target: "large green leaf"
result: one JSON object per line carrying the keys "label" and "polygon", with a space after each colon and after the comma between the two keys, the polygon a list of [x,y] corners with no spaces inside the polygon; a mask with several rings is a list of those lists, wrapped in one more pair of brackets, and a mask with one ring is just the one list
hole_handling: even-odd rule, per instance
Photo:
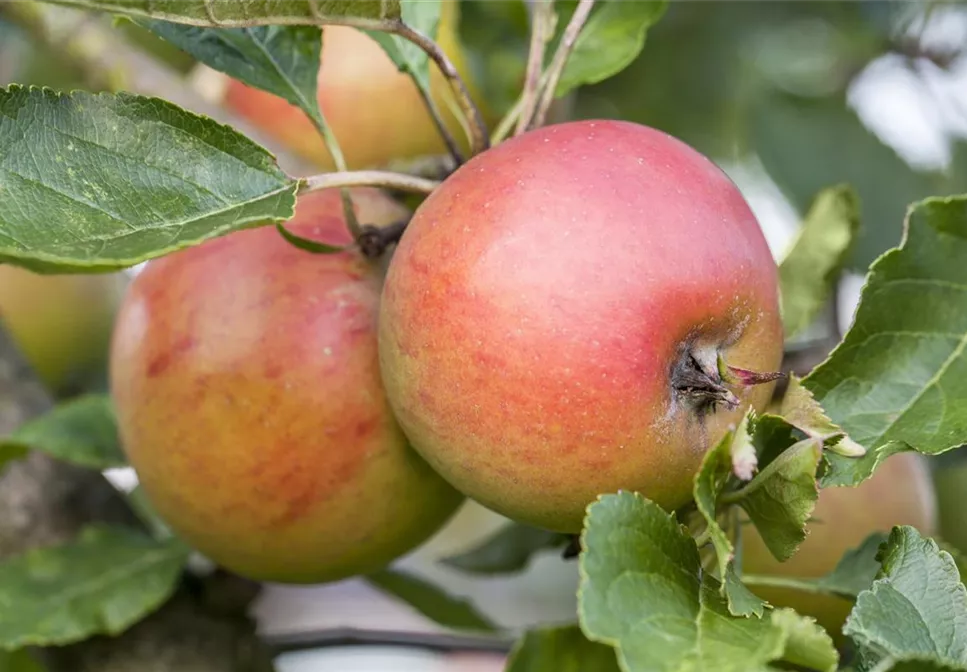
{"label": "large green leaf", "polygon": [[801,381],[812,392],[830,419],[870,452],[858,459],[827,453],[828,468],[823,478],[824,485],[854,485],[869,477],[878,463],[893,452],[911,447],[926,454],[937,454],[967,442],[967,318],[967,263],[967,196],[926,199],[910,209],[902,244],[881,257],[871,268],[852,327],[828,359]]}
{"label": "large green leaf", "polygon": [[847,185],[822,190],[816,197],[810,207],[794,244],[779,265],[783,325],[786,338],[792,337],[810,325],[826,304],[839,278],[859,229],[859,205],[855,192]]}
{"label": "large green leaf", "polygon": [[375,587],[387,594],[405,602],[422,614],[439,624],[452,629],[493,632],[498,629],[467,600],[449,595],[437,586],[411,574],[397,570],[384,570],[365,576],[366,580]]}
{"label": "large green leaf", "polygon": [[922,537],[911,525],[893,528],[880,560],[882,566],[878,577],[871,588],[859,594],[854,608],[844,625],[843,632],[868,651],[899,659],[916,656],[967,670],[967,590],[961,581],[957,567],[950,555],[940,550],[932,539]]}
{"label": "large green leaf", "polygon": [[166,21],[144,19],[137,22],[207,65],[247,84],[281,97],[301,109],[321,127],[322,123],[317,94],[317,82],[320,63],[322,32],[318,26],[265,26],[219,29],[205,28]]}
{"label": "large green leaf", "polygon": [[236,27],[258,25],[345,23],[367,26],[381,19],[398,19],[400,15],[400,0],[46,0],[53,3],[91,10],[99,10],[207,27]]}
{"label": "large green leaf", "polygon": [[602,0],[594,10],[575,43],[555,91],[557,97],[563,96],[580,86],[597,83],[614,76],[633,62],[643,49],[648,29],[660,20],[667,10],[668,0],[642,0],[631,2],[624,0]]}
{"label": "large green leaf", "polygon": [[713,669],[719,672],[758,672],[769,669],[769,662],[784,660],[824,670],[835,670],[838,657],[829,637],[815,624],[786,609],[772,610],[762,617],[732,617],[714,579],[702,573],[697,546],[673,516],[640,495],[628,492],[602,496],[589,507],[584,530],[580,567],[579,612],[581,628],[590,639],[616,647],[622,669],[628,672],[654,672]]}
{"label": "large green leaf", "polygon": [[90,394],[63,402],[48,412],[29,421],[20,427],[10,437],[0,440],[0,454],[7,450],[39,450],[65,461],[91,468],[100,469],[123,466],[127,463],[119,441],[114,411],[110,398],[105,395]]}
{"label": "large green leaf", "polygon": [[31,645],[47,646],[62,645],[82,640],[94,635],[117,635],[159,607],[173,593],[190,550],[178,540],[158,542],[136,531],[124,528],[95,525],[84,529],[75,541],[60,546],[35,549],[0,565],[0,649],[12,650]]}
{"label": "large green leaf", "polygon": [[577,626],[563,626],[528,630],[516,644],[510,656],[505,672],[619,672],[616,656],[613,648],[588,640]]}
{"label": "large green leaf", "polygon": [[43,272],[92,272],[119,269],[243,228],[287,220],[294,214],[295,194],[299,182],[285,175],[268,152],[229,127],[181,109],[166,101],[128,94],[59,93],[48,90],[13,86],[0,92],[0,259]]}

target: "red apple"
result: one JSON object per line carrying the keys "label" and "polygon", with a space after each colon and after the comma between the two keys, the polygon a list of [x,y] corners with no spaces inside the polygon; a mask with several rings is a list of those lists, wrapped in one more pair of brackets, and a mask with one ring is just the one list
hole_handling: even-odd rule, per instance
{"label": "red apple", "polygon": [[579,121],[545,127],[504,142],[464,164],[418,208],[393,257],[384,286],[379,331],[381,369],[391,405],[415,448],[458,489],[493,510],[519,521],[562,532],[580,531],[586,507],[600,494],[623,489],[639,492],[670,510],[690,501],[693,477],[706,451],[750,404],[761,410],[769,401],[772,385],[730,386],[718,375],[718,356],[730,367],[771,372],[780,365],[783,341],[777,294],[777,269],[760,228],[741,193],[718,167],[685,144],[656,130],[623,121]]}
{"label": "red apple", "polygon": [[[254,579],[296,583],[323,582],[376,570],[426,540],[448,520],[464,498],[428,467],[410,447],[387,405],[378,370],[376,324],[383,268],[354,251],[319,256],[294,248],[272,226],[238,232],[150,262],[129,288],[118,317],[112,349],[111,382],[123,446],[150,501],[173,530],[214,561],[235,572]],[[303,236],[337,244],[350,242],[336,190],[303,195],[287,228]],[[358,190],[353,197],[362,223],[383,224],[404,215],[399,205],[377,191]]]}

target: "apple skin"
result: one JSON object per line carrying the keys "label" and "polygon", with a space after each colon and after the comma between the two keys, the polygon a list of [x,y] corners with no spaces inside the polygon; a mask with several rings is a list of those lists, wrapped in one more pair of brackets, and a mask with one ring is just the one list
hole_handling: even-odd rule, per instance
{"label": "apple skin", "polygon": [[[888,533],[895,525],[911,525],[927,536],[936,535],[938,525],[936,499],[928,468],[921,456],[914,453],[900,453],[887,458],[868,480],[855,487],[822,488],[807,529],[808,535],[795,555],[782,564],[772,556],[753,525],[743,526],[743,573],[800,578],[818,578],[832,571],[845,552],[858,546],[871,534],[878,532]],[[814,617],[839,644],[845,641],[841,629],[853,605],[851,601],[836,596],[812,594],[792,589],[752,586],[753,592],[777,607],[790,607],[802,614]]]}
{"label": "apple skin", "polygon": [[[150,262],[131,285],[119,314],[112,347],[111,380],[123,446],[149,499],[172,529],[213,561],[244,577],[286,583],[322,583],[377,570],[432,536],[465,500],[413,452],[387,405],[378,370],[376,324],[383,267],[353,251],[319,256],[294,248],[272,226],[237,232]],[[285,227],[303,236],[335,244],[350,243],[336,190],[300,195],[295,216]],[[354,202],[362,223],[384,224],[404,214],[399,205],[378,191],[354,190]]]}
{"label": "apple skin", "polygon": [[0,265],[0,318],[24,356],[43,383],[55,394],[66,392],[72,385],[80,385],[103,369],[107,365],[113,321],[126,285],[126,278],[120,274],[40,274],[14,266]]}
{"label": "apple skin", "polygon": [[[446,153],[447,149],[417,87],[409,75],[399,70],[382,48],[368,35],[353,27],[330,25],[323,28],[322,53],[318,81],[318,99],[324,118],[337,139],[350,170],[383,166],[391,161]],[[283,99],[233,79],[227,85],[224,100],[226,106],[274,136],[294,153],[326,170],[335,170],[335,164],[319,133],[301,110]],[[468,80],[468,71],[456,34],[458,6],[456,2],[444,2],[437,43],[449,57],[467,84],[474,100],[481,97]],[[457,118],[446,104],[449,86],[435,64],[431,64],[431,94],[446,125],[465,152],[469,145]]]}
{"label": "apple skin", "polygon": [[761,410],[770,399],[773,383],[735,390],[742,404],[698,417],[692,404],[672,387],[672,369],[691,354],[713,365],[719,348],[730,365],[760,371],[777,371],[783,352],[776,265],[757,222],[738,189],[713,163],[678,140],[648,127],[621,121],[580,121],[547,126],[509,140],[466,162],[421,204],[396,249],[384,286],[379,325],[380,368],[393,410],[414,446],[437,471],[468,496],[508,518],[554,531],[575,533],[581,530],[586,507],[600,495],[621,489],[637,491],[670,511],[691,500],[692,480],[706,451],[750,404]]}
{"label": "apple skin", "polygon": [[[936,493],[939,513],[940,536],[963,555],[967,555],[967,460],[963,458],[964,450],[951,452],[947,459],[940,458],[933,464],[932,478]],[[961,455],[955,455],[958,451]]]}

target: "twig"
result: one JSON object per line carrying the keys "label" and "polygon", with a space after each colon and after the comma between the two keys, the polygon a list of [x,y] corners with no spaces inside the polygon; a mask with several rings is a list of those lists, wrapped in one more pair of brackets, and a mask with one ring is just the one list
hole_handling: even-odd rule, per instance
{"label": "twig", "polygon": [[423,87],[416,86],[434,123],[456,165],[460,166],[465,160],[455,138],[443,120],[439,109],[429,94]]}
{"label": "twig", "polygon": [[525,123],[525,128],[532,129],[542,125],[555,96],[555,92],[571,52],[578,37],[594,6],[595,0],[580,0],[576,9],[566,28],[560,43],[546,72],[547,80],[544,85],[539,103],[532,118]]}
{"label": "twig", "polygon": [[398,35],[416,44],[436,63],[442,74],[449,82],[464,115],[469,123],[471,139],[471,156],[489,149],[488,129],[481,113],[471,97],[465,83],[454,65],[436,42],[401,21],[383,22],[379,29]]}
{"label": "twig", "polygon": [[540,94],[542,80],[541,76],[547,44],[552,36],[556,17],[553,8],[553,0],[535,0],[532,8],[533,14],[531,37],[524,87],[521,95],[516,134],[522,133],[526,128],[527,120],[532,117]]}
{"label": "twig", "polygon": [[403,191],[428,194],[432,192],[440,185],[439,181],[404,174],[385,171],[372,170],[370,171],[358,171],[327,173],[318,174],[305,178],[300,191],[305,192],[334,188],[351,187],[378,187]]}

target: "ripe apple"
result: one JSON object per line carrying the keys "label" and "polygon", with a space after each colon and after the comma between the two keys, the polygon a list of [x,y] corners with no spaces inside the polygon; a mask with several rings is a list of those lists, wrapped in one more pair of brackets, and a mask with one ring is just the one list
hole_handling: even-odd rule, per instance
{"label": "ripe apple", "polygon": [[937,498],[939,521],[940,537],[963,555],[967,555],[967,458],[967,452],[961,449],[938,457],[931,461],[932,468],[932,479]]}
{"label": "ripe apple", "polygon": [[[352,27],[330,25],[323,28],[321,65],[318,76],[318,100],[325,119],[338,141],[349,169],[381,166],[390,161],[446,153],[446,147],[410,74],[400,71],[381,47],[368,35]],[[332,158],[321,137],[303,112],[283,99],[231,79],[227,84],[224,100],[227,107],[256,124],[299,155],[326,170],[336,169]],[[443,3],[437,41],[461,74],[476,100],[480,97],[468,80],[468,67],[463,57],[457,34],[459,3],[451,1]],[[431,93],[447,127],[465,150],[469,147],[459,121],[446,103],[449,86],[436,65],[431,63]]]}
{"label": "ripe apple", "polygon": [[88,377],[96,375],[107,363],[113,322],[126,282],[122,274],[64,275],[39,274],[14,266],[0,265],[0,316],[14,341],[41,380],[55,395],[64,392],[72,385],[83,384]]}
{"label": "ripe apple", "polygon": [[[923,458],[916,453],[900,453],[890,457],[879,466],[870,479],[855,487],[822,488],[807,529],[808,535],[794,556],[780,564],[768,549],[753,525],[743,526],[743,573],[758,575],[803,578],[818,578],[832,571],[845,552],[860,545],[869,535],[878,532],[888,533],[895,525],[912,525],[927,537],[936,534],[938,524],[935,496],[928,469]],[[843,641],[841,629],[852,607],[852,602],[839,597],[784,588],[752,586],[752,591],[775,606],[795,608],[801,614],[812,616],[838,641]]]}
{"label": "ripe apple", "polygon": [[[376,324],[383,268],[354,251],[319,256],[294,248],[271,226],[234,233],[150,262],[131,285],[119,313],[111,354],[111,382],[123,446],[149,499],[172,529],[213,561],[252,579],[294,583],[319,583],[376,570],[424,541],[446,522],[465,499],[413,452],[387,405],[378,370]],[[301,195],[295,217],[285,226],[301,236],[336,244],[350,243],[337,190]],[[378,191],[356,190],[353,197],[361,223],[384,224],[403,215],[400,206]]]}
{"label": "ripe apple", "polygon": [[776,265],[756,220],[736,186],[713,163],[683,143],[657,130],[624,121],[578,121],[546,126],[500,144],[465,163],[419,206],[389,265],[380,312],[379,347],[382,374],[392,408],[414,446],[434,468],[465,494],[509,518],[558,532],[579,532],[587,506],[600,494],[623,489],[637,491],[669,510],[691,500],[692,480],[705,452],[750,405],[762,410],[774,385],[726,385],[716,366],[720,355],[728,366],[763,372],[777,369],[783,354]]}

